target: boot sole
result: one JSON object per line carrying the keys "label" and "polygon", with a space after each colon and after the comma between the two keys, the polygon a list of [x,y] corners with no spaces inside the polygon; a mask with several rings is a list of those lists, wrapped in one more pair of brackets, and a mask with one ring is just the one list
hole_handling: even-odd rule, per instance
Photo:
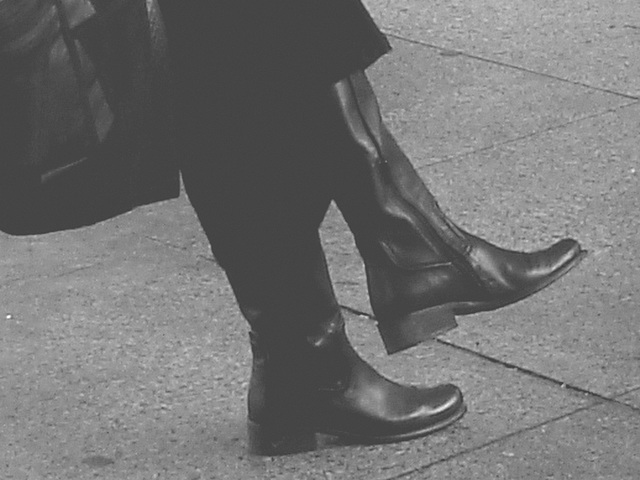
{"label": "boot sole", "polygon": [[335,430],[315,429],[311,431],[302,431],[285,433],[281,432],[275,433],[250,420],[247,421],[249,450],[251,454],[263,456],[272,456],[287,455],[318,450],[318,443],[317,434],[339,437],[342,445],[367,445],[395,443],[414,439],[426,436],[441,430],[460,420],[467,410],[466,404],[461,403],[457,410],[451,415],[421,430],[400,434],[379,436],[361,435]]}
{"label": "boot sole", "polygon": [[351,444],[370,445],[395,443],[414,439],[424,437],[444,429],[461,419],[467,411],[466,405],[463,402],[452,415],[441,420],[441,421],[431,425],[421,430],[401,434],[380,436],[372,436],[351,434],[347,432],[335,431],[324,431],[318,432],[330,435],[337,436],[344,440],[344,444]]}

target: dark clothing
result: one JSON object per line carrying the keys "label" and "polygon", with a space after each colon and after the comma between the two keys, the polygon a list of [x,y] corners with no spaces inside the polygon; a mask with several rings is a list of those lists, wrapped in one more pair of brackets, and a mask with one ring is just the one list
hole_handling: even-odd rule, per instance
{"label": "dark clothing", "polygon": [[[181,168],[186,189],[218,260],[231,276],[238,275],[255,279],[256,289],[264,289],[266,297],[282,298],[282,294],[267,293],[266,284],[277,290],[278,277],[272,276],[283,263],[303,263],[317,246],[317,230],[332,197],[326,179],[329,162],[322,156],[328,132],[325,106],[330,85],[356,71],[363,70],[391,48],[359,0],[223,0],[186,3],[178,0],[160,0],[175,68],[181,153]],[[284,291],[293,292],[296,281],[293,277]]]}
{"label": "dark clothing", "polygon": [[[138,0],[64,0],[60,11],[49,1],[28,2],[10,0],[0,3],[0,229],[13,234],[31,234],[79,227],[112,217],[143,204],[179,196],[179,178],[169,104],[170,88],[166,43],[156,3]],[[61,27],[64,14],[70,30]]]}
{"label": "dark clothing", "polygon": [[[364,69],[389,50],[390,46],[359,0],[222,0],[185,3],[178,0],[160,0],[175,66],[181,153],[181,168],[186,190],[218,260],[231,276],[237,275],[255,278],[256,287],[272,298],[282,298],[264,287],[279,288],[274,273],[284,263],[303,263],[317,245],[317,230],[332,197],[326,180],[329,163],[323,156],[328,132],[326,105],[329,86],[353,72]],[[281,290],[294,292],[295,278]]]}
{"label": "dark clothing", "polygon": [[272,115],[277,115],[281,102],[297,102],[321,88],[325,88],[356,70],[363,70],[391,48],[359,0],[205,0],[185,2],[180,0],[160,0],[175,68],[180,123],[189,133],[216,136],[229,128],[223,124],[232,116],[239,117],[259,109],[275,109]]}
{"label": "dark clothing", "polygon": [[284,81],[290,85],[311,83],[325,85],[332,84],[356,70],[363,70],[389,50],[389,44],[359,0],[203,0],[186,2],[178,0],[159,0],[180,77],[213,81],[211,88],[219,81],[241,81],[243,85],[259,89],[262,84],[270,85]]}
{"label": "dark clothing", "polygon": [[[295,164],[293,153],[312,149],[298,141],[294,149],[290,138],[302,135],[298,120],[306,115],[304,106],[313,104],[330,85],[351,73],[366,68],[391,48],[359,0],[158,0],[166,25],[168,45],[172,57],[177,155],[186,176],[193,171],[207,170],[191,193],[203,188],[210,203],[234,181],[247,182],[237,175],[273,182],[273,186],[253,190],[276,189],[281,179],[259,173],[283,167],[271,162],[284,150],[287,163]],[[173,135],[168,130],[166,102],[151,96],[164,91],[165,66],[155,61],[165,38],[152,21],[151,29],[130,30],[145,12],[146,0],[90,0],[103,20],[91,19],[75,29],[82,49],[91,57],[116,120],[100,154],[82,158],[60,154],[55,177],[33,165],[22,169],[20,154],[14,156],[21,172],[15,172],[6,159],[0,159],[0,228],[11,233],[34,233],[78,227],[111,217],[142,204],[178,195],[177,168],[171,147]],[[65,82],[55,87],[43,86],[38,94],[53,92],[56,100],[69,91],[75,99],[76,84]],[[0,133],[8,137],[15,126],[8,114],[0,115]],[[5,89],[2,104],[14,101],[26,106],[24,100]],[[3,7],[20,6],[37,16],[31,5],[14,0]],[[149,58],[151,47],[154,55],[150,70],[141,68],[141,58]],[[106,47],[94,38],[105,28],[109,38]],[[64,5],[76,5],[85,0],[64,0]],[[10,18],[14,10],[4,9],[1,18]],[[295,184],[294,171],[286,171],[285,176]],[[39,100],[35,92],[27,91],[24,97]],[[47,132],[30,126],[19,131]],[[0,35],[1,47],[9,40]],[[33,145],[29,138],[19,145]]]}
{"label": "dark clothing", "polygon": [[[278,331],[299,331],[312,325],[327,314],[327,307],[335,305],[331,283],[320,283],[317,261],[322,252],[318,229],[332,200],[328,180],[332,162],[325,155],[326,118],[322,98],[309,96],[299,109],[289,103],[282,105],[278,111],[255,111],[254,116],[245,118],[245,128],[231,129],[220,136],[200,137],[198,141],[186,146],[182,167],[182,175],[186,191],[209,241],[213,255],[225,271],[243,313],[250,322],[255,313],[250,310],[253,305],[261,305],[263,314],[281,326]],[[264,323],[263,319],[252,325]]]}

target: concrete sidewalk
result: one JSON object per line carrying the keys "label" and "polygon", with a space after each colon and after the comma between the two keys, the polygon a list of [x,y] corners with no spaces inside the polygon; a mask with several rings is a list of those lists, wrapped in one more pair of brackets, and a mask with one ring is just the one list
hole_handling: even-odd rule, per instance
{"label": "concrete sidewalk", "polygon": [[640,281],[640,5],[637,0],[440,1],[408,0],[367,0],[368,5],[392,41],[395,50],[370,70],[387,121],[444,207],[461,226],[507,248],[534,249],[567,235],[580,239],[591,255],[556,286],[516,305],[492,313],[459,318],[460,327],[438,341],[387,358],[371,321],[362,268],[348,230],[334,209],[323,225],[323,235],[339,299],[347,311],[350,337],[363,356],[391,378],[418,383],[454,382],[464,390],[470,412],[452,428],[419,440],[381,446],[340,446],[331,439],[317,452],[277,458],[257,458],[246,455],[245,398],[250,362],[246,329],[220,267],[213,262],[204,237],[186,198],[142,208],[114,220],[81,230],[27,238],[0,237],[0,479],[290,479],[579,479],[638,480],[640,476],[640,299],[635,290]]}

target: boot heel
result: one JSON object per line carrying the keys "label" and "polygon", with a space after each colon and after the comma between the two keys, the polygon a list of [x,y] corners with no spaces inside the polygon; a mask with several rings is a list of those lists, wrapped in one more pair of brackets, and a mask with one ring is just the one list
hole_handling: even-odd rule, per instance
{"label": "boot heel", "polygon": [[248,420],[248,446],[250,454],[268,456],[284,455],[312,451],[317,449],[317,440],[315,432],[309,431],[283,431],[270,428]]}
{"label": "boot heel", "polygon": [[380,319],[377,325],[386,350],[388,354],[392,354],[401,351],[425,341],[433,338],[438,335],[457,327],[457,323],[451,306],[444,305],[429,308],[419,311],[410,313],[404,316],[387,321]]}

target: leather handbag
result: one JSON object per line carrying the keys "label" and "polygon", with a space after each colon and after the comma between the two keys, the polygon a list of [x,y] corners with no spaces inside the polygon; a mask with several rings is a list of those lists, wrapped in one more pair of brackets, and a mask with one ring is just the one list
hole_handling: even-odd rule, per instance
{"label": "leather handbag", "polygon": [[161,16],[155,0],[0,0],[0,230],[17,235],[43,233],[85,226],[124,213],[139,205],[179,196],[179,177],[175,156],[171,118],[170,78],[165,37]]}

